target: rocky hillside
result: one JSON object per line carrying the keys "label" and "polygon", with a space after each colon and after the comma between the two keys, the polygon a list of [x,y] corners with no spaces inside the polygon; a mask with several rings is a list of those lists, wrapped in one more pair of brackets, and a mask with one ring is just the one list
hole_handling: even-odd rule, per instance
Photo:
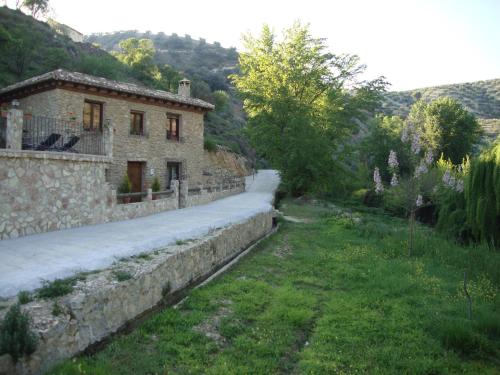
{"label": "rocky hillside", "polygon": [[251,151],[240,130],[245,126],[245,118],[242,108],[242,103],[236,95],[233,87],[228,79],[228,75],[237,71],[238,59],[238,53],[235,48],[224,48],[218,42],[208,43],[203,39],[193,39],[189,35],[181,36],[174,34],[168,35],[161,33],[141,32],[130,30],[107,33],[93,34],[85,37],[85,41],[96,45],[109,52],[120,51],[119,42],[131,38],[152,40],[156,51],[153,61],[158,65],[167,64],[192,81],[192,90],[196,96],[213,103],[215,102],[213,93],[218,90],[225,91],[228,95],[229,101],[225,110],[212,112],[207,115],[206,123],[207,134],[218,143],[227,147],[236,152],[248,155]]}
{"label": "rocky hillside", "polygon": [[426,101],[431,101],[439,97],[446,96],[454,98],[459,102],[469,111],[475,114],[479,120],[487,134],[492,137],[500,134],[500,79],[491,79],[493,80],[438,86],[407,91],[393,92],[387,92],[383,103],[381,109],[384,113],[392,115],[406,116],[409,112],[411,105],[420,98]]}
{"label": "rocky hillside", "polygon": [[168,36],[164,34],[139,34],[135,32],[122,32],[90,37],[83,43],[74,42],[69,38],[56,32],[49,24],[39,21],[17,10],[13,10],[3,6],[0,10],[0,88],[5,86],[59,68],[90,74],[120,81],[129,82],[150,86],[150,81],[142,80],[140,75],[114,57],[110,52],[117,48],[119,42],[130,37],[150,38],[154,41],[157,52],[155,59],[157,64],[169,64],[193,81],[192,88],[200,98],[215,103],[214,91],[221,90],[228,92],[228,103],[224,107],[208,114],[205,123],[206,135],[212,138],[219,144],[239,153],[250,155],[252,151],[243,137],[241,130],[245,123],[241,102],[236,97],[227,79],[227,75],[234,71],[238,56],[236,50],[223,48],[217,43],[210,44],[200,40],[192,40],[188,37]]}

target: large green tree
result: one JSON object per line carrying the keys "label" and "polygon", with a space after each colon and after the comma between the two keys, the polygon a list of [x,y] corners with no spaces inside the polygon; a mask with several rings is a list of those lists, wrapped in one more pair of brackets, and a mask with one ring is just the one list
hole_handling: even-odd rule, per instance
{"label": "large green tree", "polygon": [[129,38],[119,43],[121,51],[115,54],[115,55],[119,60],[132,68],[140,74],[152,77],[157,73],[157,68],[153,59],[156,51],[152,41],[148,39]]}
{"label": "large green tree", "polygon": [[443,154],[446,159],[450,159],[455,164],[460,164],[465,156],[471,153],[474,145],[478,140],[481,133],[480,126],[478,122],[474,116],[462,107],[460,103],[451,98],[445,97],[434,100],[429,105],[420,100],[413,105],[409,116],[412,121],[423,130],[423,136],[431,148],[439,154]]}
{"label": "large green tree", "polygon": [[383,79],[356,84],[356,79],[364,69],[356,55],[335,55],[327,52],[325,40],[312,37],[307,26],[296,23],[289,29],[284,31],[283,38],[279,40],[268,26],[264,26],[260,37],[244,36],[245,52],[240,54],[240,74],[230,76],[244,101],[244,108],[248,116],[247,134],[257,151],[281,172],[282,179],[289,192],[298,195],[311,190],[326,190],[339,175],[339,167],[343,154],[338,147],[341,140],[358,128],[353,118],[365,116],[362,109],[370,109],[374,104],[379,93],[385,86]]}

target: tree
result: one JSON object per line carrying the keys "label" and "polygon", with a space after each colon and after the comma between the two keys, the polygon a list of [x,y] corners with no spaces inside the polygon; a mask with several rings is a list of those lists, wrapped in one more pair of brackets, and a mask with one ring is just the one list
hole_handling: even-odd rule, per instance
{"label": "tree", "polygon": [[176,92],[178,85],[179,81],[183,78],[181,74],[169,65],[166,64],[158,67],[159,74],[159,78],[157,84],[158,88],[172,92]]}
{"label": "tree", "polygon": [[497,141],[493,146],[482,153],[477,159],[473,161],[467,183],[466,196],[466,208],[468,221],[476,238],[496,247],[500,247],[500,141]]}
{"label": "tree", "polygon": [[424,137],[426,141],[433,149],[437,151],[438,155],[443,154],[446,159],[450,159],[455,164],[460,164],[462,160],[466,155],[471,153],[473,145],[477,142],[481,133],[479,124],[473,115],[466,111],[458,102],[450,98],[444,97],[436,100],[429,104],[419,101],[413,105],[409,116],[422,128]]}
{"label": "tree", "polygon": [[392,150],[397,153],[399,162],[399,173],[403,176],[407,176],[410,170],[409,161],[409,155],[407,155],[407,149],[401,140],[401,132],[404,126],[403,120],[397,116],[381,116],[377,116],[368,123],[368,135],[361,141],[360,146],[361,160],[368,166],[368,170],[373,170],[377,165],[380,169],[381,177],[385,182],[389,182],[391,178],[391,174],[388,168],[382,167],[386,165],[387,157]]}
{"label": "tree", "polygon": [[218,90],[213,92],[214,101],[215,109],[218,112],[223,112],[227,107],[229,100],[229,96],[227,92],[220,90]]}
{"label": "tree", "polygon": [[49,0],[23,0],[22,7],[27,8],[31,13],[32,17],[36,18],[39,15],[43,15],[47,13],[49,9]]}
{"label": "tree", "polygon": [[356,55],[336,55],[326,52],[325,40],[311,37],[308,27],[296,23],[285,32],[281,41],[265,24],[258,39],[248,34],[244,38],[245,52],[241,53],[239,59],[241,74],[230,76],[244,101],[244,108],[248,116],[247,134],[256,150],[276,168],[280,170],[282,179],[288,191],[295,195],[314,190],[323,190],[331,187],[332,179],[338,178],[339,161],[344,155],[336,149],[343,137],[353,132],[357,126],[352,118],[362,116],[360,103],[370,103],[386,85],[382,79],[366,83],[356,83],[355,79],[364,69]]}
{"label": "tree", "polygon": [[115,53],[115,56],[121,61],[139,73],[151,77],[154,73],[156,67],[153,61],[153,58],[156,52],[152,41],[148,39],[129,38],[120,42],[119,45],[122,52]]}

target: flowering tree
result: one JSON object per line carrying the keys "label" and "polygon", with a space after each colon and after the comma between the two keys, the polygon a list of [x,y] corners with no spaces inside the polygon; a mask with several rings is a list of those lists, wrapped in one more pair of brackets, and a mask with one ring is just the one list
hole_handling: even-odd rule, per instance
{"label": "flowering tree", "polygon": [[[409,159],[409,179],[407,187],[405,191],[404,208],[409,218],[409,228],[408,251],[409,256],[413,254],[415,223],[415,211],[424,204],[423,196],[421,190],[421,182],[423,175],[427,173],[434,160],[433,150],[427,145],[423,144],[421,134],[421,129],[413,124],[413,120],[407,120],[402,130],[401,135],[401,140],[408,149]],[[388,168],[392,175],[390,183],[391,187],[395,187],[399,185],[400,176],[399,173],[399,164],[396,152],[391,149],[388,159]],[[376,193],[381,194],[385,191],[379,168],[375,167],[373,178],[374,180]]]}

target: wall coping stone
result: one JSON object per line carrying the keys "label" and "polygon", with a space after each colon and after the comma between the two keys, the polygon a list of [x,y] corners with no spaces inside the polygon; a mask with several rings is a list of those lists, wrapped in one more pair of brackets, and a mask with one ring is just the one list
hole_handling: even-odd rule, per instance
{"label": "wall coping stone", "polygon": [[73,161],[80,162],[103,163],[112,163],[113,159],[107,156],[96,155],[86,154],[80,154],[64,152],[37,151],[29,150],[20,150],[0,149],[0,158],[26,158],[41,159],[54,160]]}

